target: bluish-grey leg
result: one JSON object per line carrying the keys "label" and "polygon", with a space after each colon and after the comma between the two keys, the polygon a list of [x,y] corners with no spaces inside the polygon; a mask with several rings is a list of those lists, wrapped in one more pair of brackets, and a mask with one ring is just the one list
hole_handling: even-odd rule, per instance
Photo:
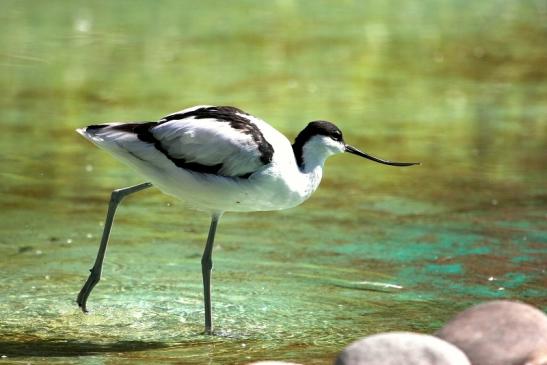
{"label": "bluish-grey leg", "polygon": [[212,334],[213,330],[212,319],[211,292],[211,276],[213,264],[212,261],[212,253],[216,229],[222,213],[214,213],[212,216],[209,232],[205,249],[201,260],[203,280],[204,296],[205,318],[205,334]]}
{"label": "bluish-grey leg", "polygon": [[103,232],[98,253],[94,265],[90,270],[90,274],[86,282],[79,293],[77,299],[77,303],[83,312],[87,312],[86,303],[89,296],[93,288],[100,280],[102,271],[102,267],[111,229],[117,206],[121,202],[123,198],[133,193],[152,187],[152,183],[145,183],[116,190],[112,192]]}

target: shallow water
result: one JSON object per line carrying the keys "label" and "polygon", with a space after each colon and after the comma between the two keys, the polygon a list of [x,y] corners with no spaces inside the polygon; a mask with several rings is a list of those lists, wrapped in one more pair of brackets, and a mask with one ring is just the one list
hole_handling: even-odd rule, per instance
{"label": "shallow water", "polygon": [[[492,298],[520,299],[546,310],[547,216],[546,204],[547,98],[546,69],[547,7],[540,1],[433,2],[303,2],[239,3],[159,1],[104,2],[2,1],[0,19],[0,126],[0,205],[0,357],[0,363],[65,364],[135,364],[144,363],[233,364],[265,359],[285,359],[310,364],[329,364],[340,349],[357,338],[381,331],[406,330],[431,333],[461,308]],[[207,215],[187,210],[181,202],[152,190],[129,197],[119,208],[101,282],[89,298],[90,315],[81,314],[74,301],[95,257],[110,190],[143,181],[130,170],[74,133],[75,128],[98,121],[154,120],[169,112],[200,103],[235,105],[267,120],[291,138],[311,119],[334,120],[344,131],[347,142],[387,159],[423,161],[422,166],[403,169],[380,165],[351,156],[335,156],[327,162],[324,180],[316,194],[301,207],[281,212],[224,215],[218,231],[213,282],[215,337],[203,336],[200,258],[209,222]]]}

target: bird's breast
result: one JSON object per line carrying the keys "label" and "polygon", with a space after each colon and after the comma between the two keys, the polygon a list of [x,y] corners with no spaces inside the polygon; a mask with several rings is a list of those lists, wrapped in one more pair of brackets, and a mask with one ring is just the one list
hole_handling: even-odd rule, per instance
{"label": "bird's breast", "polygon": [[246,201],[246,205],[239,207],[244,208],[248,207],[252,210],[278,210],[292,208],[302,203],[310,197],[317,188],[321,180],[322,172],[320,168],[315,170],[311,173],[305,174],[301,172],[295,164],[290,166],[282,165],[277,165],[274,163],[270,167],[265,169],[252,176],[249,180],[249,187]]}

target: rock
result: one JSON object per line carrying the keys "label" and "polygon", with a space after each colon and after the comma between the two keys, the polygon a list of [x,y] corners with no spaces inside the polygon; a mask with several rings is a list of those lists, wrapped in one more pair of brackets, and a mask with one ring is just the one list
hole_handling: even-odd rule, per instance
{"label": "rock", "polygon": [[540,356],[547,347],[547,316],[541,311],[524,303],[508,301],[490,301],[470,308],[462,312],[450,321],[440,330],[435,335],[453,344],[463,351],[474,365],[522,365],[528,362],[534,364],[541,360]]}
{"label": "rock", "polygon": [[407,332],[392,332],[378,334],[366,337],[351,344],[342,351],[336,360],[335,365],[450,365],[471,365],[463,352],[454,346],[433,336]]}
{"label": "rock", "polygon": [[530,355],[528,357],[523,365],[547,365],[547,347],[535,351]]}

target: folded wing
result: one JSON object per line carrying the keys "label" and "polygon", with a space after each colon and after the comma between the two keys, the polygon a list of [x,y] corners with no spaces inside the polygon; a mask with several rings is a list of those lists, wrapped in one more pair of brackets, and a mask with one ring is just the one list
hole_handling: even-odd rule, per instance
{"label": "folded wing", "polygon": [[273,148],[266,140],[259,129],[243,111],[232,107],[198,106],[168,115],[157,122],[113,124],[87,127],[86,133],[94,132],[94,136],[107,140],[116,139],[116,145],[141,160],[157,164],[158,152],[173,163],[176,167],[199,173],[206,173],[224,176],[246,178],[272,161]]}

